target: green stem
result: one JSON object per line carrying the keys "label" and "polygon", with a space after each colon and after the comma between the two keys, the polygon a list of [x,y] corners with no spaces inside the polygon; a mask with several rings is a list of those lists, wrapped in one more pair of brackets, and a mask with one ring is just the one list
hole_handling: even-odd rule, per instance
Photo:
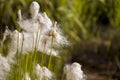
{"label": "green stem", "polygon": [[48,66],[48,68],[49,70],[51,66],[52,54],[52,50],[53,42],[53,38],[52,36],[51,45],[50,54]]}
{"label": "green stem", "polygon": [[64,80],[64,76],[65,76],[63,71],[62,73],[62,79],[60,80]]}
{"label": "green stem", "polygon": [[[16,53],[17,54],[17,64],[19,64],[19,54],[18,54],[18,46],[19,46],[19,33],[18,33],[18,37],[17,37],[17,52]],[[19,80],[19,74],[20,74],[18,69],[17,69],[17,73],[18,75],[16,77],[17,80]],[[18,77],[17,77],[18,76]]]}
{"label": "green stem", "polygon": [[36,37],[35,45],[34,52],[33,51],[34,56],[33,63],[35,63],[36,57],[37,43],[38,35],[39,32],[37,32]]}
{"label": "green stem", "polygon": [[45,48],[46,44],[45,42],[44,47],[41,60],[41,66],[44,65],[44,59],[45,55],[44,57],[45,53],[44,55],[45,51]]}
{"label": "green stem", "polygon": [[26,56],[26,61],[25,72],[27,72],[28,61],[29,55],[28,53]]}
{"label": "green stem", "polygon": [[[33,34],[33,38],[32,47],[32,54],[33,52],[32,56],[34,53],[34,36]],[[30,55],[31,60],[30,58],[30,64],[31,62],[30,67],[30,73],[32,70],[31,71],[32,67],[32,59],[33,59]]]}
{"label": "green stem", "polygon": [[39,32],[37,32],[36,36],[35,47],[34,51],[36,51],[37,47],[37,43],[38,35]]}
{"label": "green stem", "polygon": [[23,37],[21,48],[20,57],[19,64],[20,62],[19,69],[19,73],[18,77],[19,79],[17,80],[20,80],[19,76],[20,77],[21,76],[20,72],[21,66],[22,62],[21,64],[22,56],[23,47],[24,39],[24,34]]}
{"label": "green stem", "polygon": [[115,56],[115,60],[118,67],[120,70],[120,64],[119,57],[117,56]]}
{"label": "green stem", "polygon": [[[41,28],[38,32],[38,36],[37,47],[35,48],[38,48],[39,44],[39,42],[41,34]],[[39,31],[40,31],[40,32],[39,33]]]}

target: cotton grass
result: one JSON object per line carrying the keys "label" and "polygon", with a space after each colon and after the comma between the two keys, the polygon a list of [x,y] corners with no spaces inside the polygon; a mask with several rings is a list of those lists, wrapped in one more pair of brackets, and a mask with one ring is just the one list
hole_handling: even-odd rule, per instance
{"label": "cotton grass", "polygon": [[6,78],[8,74],[10,71],[10,67],[11,67],[9,63],[7,58],[2,56],[0,53],[0,80],[6,80]]}
{"label": "cotton grass", "polygon": [[70,65],[66,65],[64,68],[64,72],[66,75],[66,79],[69,80],[86,80],[86,76],[81,69],[81,65],[78,63],[75,62]]}
{"label": "cotton grass", "polygon": [[[51,71],[51,62],[52,56],[56,57],[56,58],[60,57],[58,48],[61,47],[68,46],[69,44],[69,43],[66,38],[66,37],[63,36],[63,32],[62,31],[59,27],[56,21],[53,23],[49,18],[45,12],[39,12],[40,7],[38,3],[35,1],[33,1],[30,6],[30,10],[31,18],[25,19],[23,19],[22,14],[20,8],[18,11],[18,21],[17,21],[19,26],[22,30],[21,32],[17,30],[12,31],[7,28],[9,27],[6,27],[6,28],[3,39],[1,43],[2,44],[3,44],[7,36],[9,36],[11,40],[10,43],[10,47],[8,53],[6,57],[4,57],[0,55],[0,80],[5,80],[7,75],[11,70],[11,66],[16,65],[14,64],[18,65],[18,77],[16,76],[17,79],[30,80],[32,79],[37,80],[53,80],[54,76],[54,72]],[[65,68],[66,79],[69,80],[83,80],[84,75],[81,69],[81,65],[77,64],[79,63],[74,63],[71,65],[67,65]],[[44,60],[46,56],[42,55],[45,54],[49,56],[48,63],[48,67],[44,66]],[[39,53],[42,53],[41,58],[39,62],[36,60],[37,56],[37,51],[39,51]],[[22,63],[24,63],[24,62],[19,62],[23,60],[23,56],[27,56],[25,59],[25,70],[23,69],[22,68]],[[26,71],[29,70],[26,68],[30,67],[30,71]],[[21,79],[20,75],[24,76]],[[29,55],[31,55],[32,59]],[[17,62],[16,60],[18,60],[18,64]],[[29,66],[27,65],[32,64]],[[30,58],[30,60],[28,59]],[[19,72],[20,71],[22,72]]]}
{"label": "cotton grass", "polygon": [[42,68],[38,63],[35,67],[34,72],[37,80],[52,80],[53,76],[53,73],[48,69],[44,66]]}

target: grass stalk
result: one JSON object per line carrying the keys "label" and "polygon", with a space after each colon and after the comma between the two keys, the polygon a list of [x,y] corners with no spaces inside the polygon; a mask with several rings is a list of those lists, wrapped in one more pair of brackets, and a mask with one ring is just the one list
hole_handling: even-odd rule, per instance
{"label": "grass stalk", "polygon": [[48,65],[48,69],[50,69],[51,65],[52,56],[52,52],[53,40],[53,36],[51,42],[50,54]]}
{"label": "grass stalk", "polygon": [[27,72],[28,64],[29,54],[27,54],[26,57],[26,61],[25,72]]}
{"label": "grass stalk", "polygon": [[[16,51],[17,57],[17,64],[19,64],[19,56],[18,52],[19,40],[19,34],[18,32],[17,43],[17,53]],[[18,76],[19,74],[19,70],[17,68],[18,72]],[[16,80],[18,80],[18,77],[16,77]]]}
{"label": "grass stalk", "polygon": [[45,55],[45,50],[46,44],[45,42],[42,55],[41,60],[41,64],[40,62],[41,66],[44,65]]}
{"label": "grass stalk", "polygon": [[61,80],[64,80],[65,75],[64,72],[63,70]]}
{"label": "grass stalk", "polygon": [[21,71],[20,73],[22,62],[21,63],[22,59],[22,54],[23,48],[24,38],[24,34],[22,34],[23,37],[22,42],[20,55],[19,66],[19,71],[18,80],[20,80],[19,76],[20,78],[21,75]]}
{"label": "grass stalk", "polygon": [[36,59],[36,55],[37,45],[37,41],[39,33],[39,30],[36,35],[36,38],[34,50],[33,54],[34,54],[33,62],[34,64]]}
{"label": "grass stalk", "polygon": [[[31,58],[29,61],[31,63],[29,67],[30,67],[30,73],[32,70],[32,59],[33,59],[32,56],[30,56]],[[33,34],[33,38],[32,47],[32,52],[33,54],[32,55],[34,55],[34,36]]]}

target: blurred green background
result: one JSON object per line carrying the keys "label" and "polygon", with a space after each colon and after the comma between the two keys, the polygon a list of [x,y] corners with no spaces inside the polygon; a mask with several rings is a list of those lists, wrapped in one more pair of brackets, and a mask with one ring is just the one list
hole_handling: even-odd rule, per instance
{"label": "blurred green background", "polygon": [[[40,12],[46,12],[52,21],[58,21],[58,23],[62,29],[66,37],[67,37],[71,44],[68,50],[64,61],[65,63],[78,62],[83,65],[83,68],[89,79],[87,80],[119,80],[120,78],[120,0],[36,0],[40,5]],[[3,33],[5,30],[5,26],[8,25],[11,30],[18,29],[19,31],[19,27],[17,23],[17,13],[18,9],[21,9],[22,13],[26,18],[30,16],[29,9],[29,7],[30,3],[34,0],[0,0],[0,41],[3,37]]]}

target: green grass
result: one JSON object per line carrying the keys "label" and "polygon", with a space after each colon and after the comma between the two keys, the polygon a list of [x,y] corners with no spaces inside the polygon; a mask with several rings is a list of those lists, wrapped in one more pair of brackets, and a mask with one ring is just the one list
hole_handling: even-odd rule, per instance
{"label": "green grass", "polygon": [[[118,31],[120,26],[120,0],[36,0],[40,5],[40,11],[42,12],[46,12],[52,21],[58,21],[58,23],[62,29],[64,33],[72,43],[76,43],[81,41],[81,42],[85,40],[90,40],[93,38],[98,38],[103,39],[103,34],[101,37],[102,31],[103,33],[105,29],[106,30],[107,38],[108,41],[111,41],[111,35],[113,36],[117,34]],[[47,66],[49,64],[51,71],[52,69],[55,73],[57,79],[58,78],[62,75],[59,74],[59,72],[64,64],[65,58],[66,58],[66,51],[60,52],[65,54],[61,55],[62,57],[60,58],[50,57],[40,52],[34,51],[34,55],[32,52],[28,52],[29,54],[24,55],[20,55],[20,58],[19,56],[18,61],[19,65],[13,65],[11,73],[12,77],[10,76],[9,75],[8,80],[22,80],[22,78],[25,73],[25,72],[29,72],[30,75],[32,79],[34,78],[33,71],[33,65],[37,63]],[[29,6],[32,1],[33,0],[15,0],[17,1],[11,0],[0,0],[0,28],[4,28],[0,30],[3,30],[5,29],[5,25],[8,25],[11,30],[12,30],[16,29],[20,31],[21,30],[17,23],[18,18],[17,17],[17,13],[18,9],[21,9],[24,16],[29,17]],[[0,52],[2,53],[6,53],[3,55],[7,55],[7,51],[9,47],[7,43],[3,44],[5,45],[4,48],[0,47]],[[116,32],[116,34],[112,33],[108,34],[107,31],[110,31]],[[115,59],[117,64],[120,62],[120,61]],[[3,35],[3,31],[1,31],[0,34],[1,35]],[[105,23],[104,24],[105,21],[109,21]],[[113,53],[112,55],[117,55]],[[60,73],[62,74],[62,70]],[[114,45],[109,45],[112,46]]]}

